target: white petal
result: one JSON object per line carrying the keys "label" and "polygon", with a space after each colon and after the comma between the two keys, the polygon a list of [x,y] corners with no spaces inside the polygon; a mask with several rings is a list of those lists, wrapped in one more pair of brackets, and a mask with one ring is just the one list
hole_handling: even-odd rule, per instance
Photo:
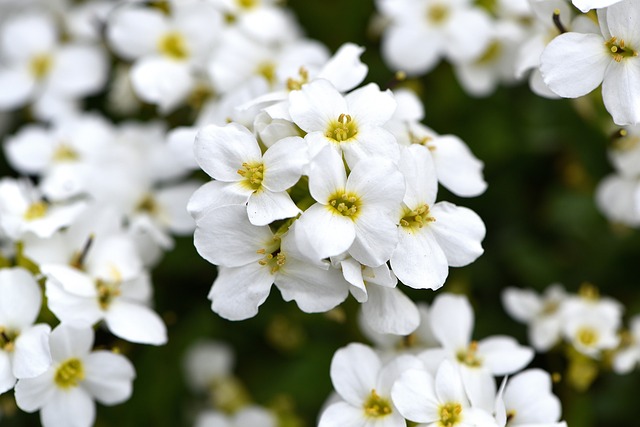
{"label": "white petal", "polygon": [[301,90],[290,92],[289,98],[290,102],[290,113],[293,120],[300,128],[307,132],[312,132],[316,131],[325,132],[329,124],[339,118],[340,114],[344,114],[348,113],[346,101],[330,82],[322,79],[318,79],[303,86]]}
{"label": "white petal", "polygon": [[[453,363],[448,360],[444,360],[438,369],[435,378],[435,392],[440,402],[455,402],[460,403],[464,408],[466,400],[467,401],[461,377]],[[492,400],[495,393],[490,396]]]}
{"label": "white petal", "polygon": [[469,209],[461,207],[445,202],[440,202],[433,206],[431,210],[431,215],[437,220],[429,225],[441,248],[445,254],[449,265],[455,267],[459,267],[467,265],[476,260],[484,252],[481,243],[486,233],[484,224],[478,215]]}
{"label": "white petal", "polygon": [[439,294],[435,299],[431,307],[430,320],[434,334],[444,348],[453,351],[457,351],[461,349],[466,349],[471,340],[471,336],[474,322],[474,314],[471,306],[467,298],[463,295],[445,294]]}
{"label": "white petal", "polygon": [[71,358],[82,358],[90,352],[94,341],[94,334],[92,328],[78,328],[69,326],[64,324],[60,324],[51,332],[50,339],[50,347],[53,360],[59,362],[63,362]]}
{"label": "white petal", "polygon": [[260,260],[265,255],[256,252],[261,249],[270,249],[274,244],[273,235],[269,227],[252,225],[248,219],[246,209],[243,205],[232,205],[206,211],[197,221],[197,227],[194,234],[194,244],[199,254],[213,264],[234,267],[240,266]]}
{"label": "white petal", "polygon": [[108,328],[114,335],[131,342],[155,345],[161,345],[166,343],[167,339],[166,327],[159,315],[149,308],[143,305],[125,301],[121,298],[113,301],[109,306],[105,315],[105,321]]}
{"label": "white petal", "polygon": [[40,269],[42,273],[46,275],[48,279],[63,287],[64,290],[75,295],[85,297],[96,297],[97,295],[95,280],[85,272],[69,266],[60,264],[43,264]]}
{"label": "white petal", "polygon": [[426,73],[436,66],[440,57],[441,57],[446,40],[442,35],[434,31],[424,31],[418,30],[412,26],[394,25],[388,29],[382,41],[382,53],[393,69],[404,71],[411,75]]}
{"label": "white petal", "polygon": [[603,80],[607,67],[612,61],[610,54],[607,50],[602,37],[594,34],[564,33],[552,40],[541,55],[541,71],[545,82],[554,93],[566,98],[576,98],[584,95],[595,89]]}
{"label": "white petal", "polygon": [[51,329],[49,325],[39,324],[22,331],[16,340],[13,358],[13,373],[16,378],[31,378],[43,374],[50,366],[52,361],[49,344],[49,337]]}
{"label": "white petal", "polygon": [[391,90],[382,91],[374,82],[350,92],[345,98],[347,102],[350,114],[355,122],[359,125],[382,126],[392,117],[397,105]]}
{"label": "white petal", "polygon": [[364,319],[376,332],[385,334],[408,335],[415,331],[420,322],[420,316],[415,303],[405,295],[398,288],[386,288],[381,286],[371,285],[367,287],[369,297],[362,307]]}
{"label": "white petal", "polygon": [[224,318],[231,320],[243,320],[255,316],[258,312],[258,308],[268,297],[273,280],[269,268],[263,268],[256,263],[245,267],[233,268],[218,268],[218,274],[208,297],[212,302],[212,310]]}
{"label": "white petal", "polygon": [[61,49],[57,54],[49,78],[48,85],[50,90],[65,97],[77,98],[96,93],[102,89],[106,82],[108,69],[107,59],[103,51],[96,47],[75,45],[71,45]]}
{"label": "white petal", "polygon": [[351,256],[363,264],[372,267],[376,267],[384,264],[389,260],[398,242],[398,232],[396,224],[382,211],[377,209],[377,207],[371,207],[359,215],[355,223],[355,229],[356,235],[354,240],[348,251]]}
{"label": "white petal", "polygon": [[428,152],[428,148],[414,144],[402,150],[399,164],[399,168],[404,175],[406,182],[406,190],[404,198],[404,203],[411,208],[416,208],[425,204],[431,205],[435,202],[437,194],[437,177],[432,155]]}
{"label": "white petal", "polygon": [[309,180],[309,189],[313,198],[320,203],[327,204],[331,196],[334,196],[336,192],[344,190],[346,185],[347,179],[344,164],[340,155],[336,150],[331,147],[325,147],[314,157],[310,167]]}
{"label": "white petal", "polygon": [[361,407],[371,393],[375,388],[378,374],[382,366],[379,358],[375,352],[369,347],[358,343],[353,343],[336,351],[331,362],[330,375],[335,389],[341,397],[354,406]]}
{"label": "white petal", "polygon": [[364,48],[351,43],[344,43],[338,50],[330,60],[326,64],[318,75],[318,78],[329,80],[334,85],[338,91],[343,92],[350,90],[362,82],[368,73],[368,66],[361,62],[360,57],[364,51]]}
{"label": "white petal", "polygon": [[483,193],[486,189],[487,185],[484,180],[482,171],[484,166],[482,162],[476,158],[466,144],[456,136],[450,135],[445,135],[433,139],[429,144],[435,148],[432,153],[433,157],[438,181],[444,186],[458,196],[467,197],[474,197]]}
{"label": "white petal", "polygon": [[533,319],[542,309],[542,303],[537,293],[532,290],[526,290],[509,287],[502,292],[502,298],[503,306],[509,315],[515,319],[523,323],[527,323]]}
{"label": "white petal", "polygon": [[513,420],[516,424],[538,424],[553,423],[559,420],[561,415],[561,407],[559,399],[551,393],[552,383],[550,374],[540,369],[529,369],[509,379],[504,395],[505,406],[508,411],[515,411],[515,416]]}
{"label": "white petal", "polygon": [[298,226],[305,231],[298,236],[307,240],[300,246],[305,247],[310,245],[316,254],[320,259],[338,255],[347,250],[352,244],[356,235],[355,225],[351,219],[336,212],[333,208],[318,203],[305,210],[298,221]]}
{"label": "white petal", "polygon": [[486,48],[489,42],[492,32],[492,21],[487,13],[483,10],[479,8],[465,7],[467,8],[459,7],[452,15],[447,24],[446,32],[448,37],[444,47],[447,56],[455,63],[463,61],[467,61],[478,57]]}
{"label": "white petal", "polygon": [[417,230],[405,230],[403,226],[399,228],[399,241],[390,259],[392,269],[400,281],[406,285],[416,289],[438,289],[443,285],[448,274],[448,265],[446,257],[428,226]]}
{"label": "white petal", "polygon": [[367,427],[368,421],[362,408],[353,406],[345,402],[336,402],[325,409],[321,415],[318,425],[318,427]]}
{"label": "white petal", "polygon": [[389,160],[377,157],[365,160],[353,168],[348,178],[346,188],[347,191],[356,193],[364,205],[373,207],[383,213],[395,213],[403,198],[405,191],[404,178],[394,163]]}
{"label": "white petal", "polygon": [[266,151],[263,158],[265,170],[263,182],[263,186],[273,192],[285,191],[294,185],[300,178],[308,162],[308,149],[304,140],[299,137],[288,137],[278,141]]}
{"label": "white petal", "polygon": [[249,220],[253,225],[260,226],[265,226],[277,220],[294,217],[301,212],[292,200],[290,196],[286,191],[277,192],[273,192],[263,189],[252,194],[247,203],[247,211]]}
{"label": "white petal", "polygon": [[[56,390],[54,379],[55,372],[52,368],[51,370],[35,378],[23,379],[16,384],[15,393],[16,403],[21,410],[31,413],[43,407],[47,402],[51,401],[52,397]],[[3,357],[0,353],[0,359]]]}
{"label": "white petal", "polygon": [[36,84],[35,80],[22,69],[0,69],[0,110],[11,110],[16,109],[26,104],[30,99],[35,89]]}
{"label": "white petal", "polygon": [[4,393],[8,391],[13,388],[16,383],[16,378],[12,372],[11,359],[9,353],[4,351],[0,351],[0,394]]}
{"label": "white petal", "polygon": [[262,156],[256,138],[248,129],[234,122],[223,127],[214,125],[207,126],[200,130],[196,137],[194,148],[196,159],[201,168],[208,174],[215,179],[227,182],[241,181],[243,177],[237,171],[243,169],[243,163],[262,163]]}
{"label": "white petal", "polygon": [[640,123],[640,94],[640,58],[635,57],[624,59],[620,62],[612,62],[608,69],[603,81],[602,92],[605,106],[616,124],[621,125],[635,124]]}
{"label": "white petal", "polygon": [[345,300],[348,294],[349,285],[344,279],[340,271],[332,268],[326,270],[298,260],[288,258],[286,263],[277,276],[275,282],[285,301],[294,300],[301,310],[308,313],[325,312],[334,308]]}
{"label": "white petal", "polygon": [[41,421],[44,426],[51,427],[90,427],[95,421],[95,404],[87,392],[79,386],[65,391],[58,391],[52,395],[50,400],[42,407],[40,414]]}
{"label": "white petal", "polygon": [[132,382],[135,377],[135,371],[133,366],[124,356],[101,350],[92,353],[83,361],[84,365],[86,378],[82,385],[82,387],[88,390],[92,396],[101,403],[107,405],[113,405],[126,401],[130,397],[132,390]]}
{"label": "white petal", "polygon": [[125,59],[132,60],[156,51],[158,41],[162,34],[167,29],[166,19],[160,10],[149,8],[120,7],[116,9],[107,26],[107,36],[110,43],[118,55]]}
{"label": "white petal", "polygon": [[213,209],[230,205],[246,205],[249,195],[238,191],[239,189],[237,185],[227,183],[220,181],[211,181],[204,184],[193,193],[186,206],[188,211],[197,222],[207,210]]}
{"label": "white petal", "polygon": [[399,155],[399,149],[397,141],[393,135],[388,131],[380,127],[365,126],[359,129],[358,133],[354,139],[341,144],[340,147],[344,153],[348,165],[352,168],[360,161],[372,157],[379,157],[387,159],[393,162],[397,162]]}
{"label": "white petal", "polygon": [[401,375],[392,388],[391,394],[394,404],[400,413],[406,418],[411,421],[424,423],[437,421],[439,418],[439,402],[435,394],[435,385],[433,377],[427,371],[414,369],[407,371]]}
{"label": "white petal", "polygon": [[185,100],[193,87],[194,80],[188,63],[174,61],[160,57],[147,57],[135,63],[131,70],[131,83],[136,94],[142,100],[159,106],[162,113],[167,113],[176,108],[181,102]]}
{"label": "white petal", "polygon": [[482,356],[484,360],[483,365],[487,367],[494,375],[498,376],[515,373],[525,367],[533,358],[534,354],[533,350],[527,347],[520,346],[514,338],[505,336],[493,336],[482,340],[478,343],[478,354]]}
{"label": "white petal", "polygon": [[62,322],[72,324],[79,327],[90,327],[102,319],[103,314],[96,297],[84,297],[73,294],[66,291],[58,284],[52,281],[47,281],[46,286],[46,293],[49,308]]}
{"label": "white petal", "polygon": [[34,323],[40,311],[42,300],[41,291],[39,286],[32,275],[27,270],[17,267],[8,269],[0,269],[0,325],[7,327],[20,329],[29,327]]}

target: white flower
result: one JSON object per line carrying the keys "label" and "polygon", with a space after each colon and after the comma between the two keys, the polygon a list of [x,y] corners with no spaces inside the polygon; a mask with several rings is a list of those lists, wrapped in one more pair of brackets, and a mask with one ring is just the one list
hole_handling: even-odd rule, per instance
{"label": "white flower", "polygon": [[528,325],[529,342],[538,351],[547,351],[560,340],[562,327],[564,320],[562,313],[562,303],[566,300],[567,296],[561,285],[550,285],[541,296],[531,290],[523,290],[515,288],[506,288],[502,294],[503,305],[508,314],[515,319]]}
{"label": "white flower", "polygon": [[213,311],[230,320],[240,320],[256,316],[259,307],[268,297],[272,284],[276,284],[286,301],[294,300],[304,312],[321,312],[328,311],[344,301],[348,293],[348,285],[338,270],[310,264],[296,246],[295,226],[285,234],[274,234],[268,226],[255,226],[249,222],[246,209],[243,205],[229,205],[204,211],[196,220],[196,230],[194,236],[194,243],[198,252],[202,257],[219,266],[218,274],[209,293]]}
{"label": "white flower", "polygon": [[382,13],[391,18],[392,23],[383,35],[382,46],[383,57],[394,68],[412,74],[426,73],[436,66],[442,56],[455,63],[477,57],[486,47],[490,38],[491,20],[483,10],[474,6],[471,0],[378,0],[377,4]]}
{"label": "white flower", "polygon": [[0,269],[0,395],[13,387],[17,378],[31,378],[39,375],[46,371],[51,364],[51,357],[49,347],[49,337],[50,327],[45,324],[33,324],[40,313],[42,298],[40,288],[31,274],[24,269],[16,267],[12,268]]}
{"label": "white flower", "polygon": [[531,361],[534,355],[533,350],[527,347],[520,346],[514,338],[506,336],[492,336],[479,341],[471,341],[474,318],[472,309],[466,297],[445,293],[437,296],[432,305],[430,318],[432,329],[436,338],[441,344],[443,349],[427,350],[420,355],[421,359],[429,366],[436,366],[443,357],[453,362],[458,367],[466,391],[473,406],[489,411],[493,409],[496,392],[493,376],[499,376],[513,373],[521,369]]}
{"label": "white flower", "polygon": [[95,242],[70,265],[54,264],[42,264],[40,268],[43,274],[47,276],[46,286],[49,308],[62,322],[83,327],[90,326],[102,320],[113,334],[132,342],[159,345],[166,343],[166,327],[161,319],[148,305],[151,298],[151,285],[149,276],[143,270],[134,245],[129,236],[116,234]]}
{"label": "white flower", "polygon": [[0,34],[1,52],[4,62],[0,67],[0,110],[13,109],[20,107],[35,99],[50,97],[63,100],[79,98],[95,93],[103,87],[107,76],[107,61],[103,51],[94,46],[77,43],[58,45],[58,33],[52,17],[37,13],[25,13],[7,21],[3,26]]}
{"label": "white flower", "polygon": [[419,144],[427,147],[432,157],[438,182],[458,196],[465,197],[472,197],[480,195],[486,190],[487,186],[483,176],[484,163],[476,158],[468,147],[461,139],[454,135],[440,135],[418,121],[424,119],[424,110],[420,100],[414,92],[407,90],[399,90],[394,92],[398,107],[391,120],[385,124],[385,128],[393,134],[401,145]]}
{"label": "white flower", "polygon": [[344,153],[347,164],[352,168],[364,157],[379,156],[394,160],[398,159],[398,150],[397,143],[391,134],[382,127],[392,116],[397,105],[390,90],[382,91],[374,83],[355,90],[343,97],[328,80],[318,79],[289,94],[290,106],[289,111],[294,123],[307,133],[305,140],[309,143],[310,154],[312,158],[326,146],[331,146],[337,151]]}
{"label": "white flower", "polygon": [[75,202],[67,204],[51,204],[44,200],[38,190],[27,180],[16,180],[9,178],[2,178],[0,182],[0,227],[9,238],[16,240],[23,238],[28,233],[32,233],[42,238],[50,237],[58,230],[71,224],[86,206],[84,202]]}
{"label": "white flower", "polygon": [[[621,321],[621,316],[615,315],[604,303],[593,303],[586,301],[574,305],[569,304],[575,301],[568,301],[563,308],[563,315],[565,319],[563,326],[563,334],[576,350],[590,357],[597,359],[600,357],[602,350],[613,349],[618,346],[620,339],[618,335],[618,331]],[[576,307],[578,304],[582,307]]]}
{"label": "white flower", "polygon": [[91,352],[94,338],[93,330],[89,328],[77,329],[61,324],[51,332],[50,343],[53,365],[44,373],[34,378],[18,380],[15,392],[16,402],[19,408],[30,413],[40,410],[40,419],[44,427],[90,427],[95,421],[95,400],[106,405],[114,405],[126,401],[132,393],[132,382],[135,376],[134,368],[124,356],[102,350]]}
{"label": "white flower", "polygon": [[390,259],[392,268],[397,277],[406,285],[415,288],[437,289],[443,285],[448,274],[448,266],[460,267],[471,263],[483,253],[481,242],[485,234],[484,222],[472,211],[446,202],[435,203],[437,191],[437,184],[433,162],[427,148],[415,144],[404,149],[398,166],[405,176],[407,186],[402,210],[399,214],[400,224],[398,228],[399,242]]}
{"label": "white flower", "polygon": [[302,247],[311,247],[308,257],[320,259],[341,254],[346,251],[359,262],[368,266],[376,267],[386,262],[395,248],[398,237],[395,216],[404,192],[404,184],[402,176],[395,165],[389,160],[377,157],[359,161],[347,177],[342,157],[330,147],[326,147],[312,162],[309,175],[309,187],[311,195],[318,202],[303,212],[297,224],[304,232],[299,234],[303,241]]}
{"label": "white flower", "polygon": [[171,12],[169,16],[163,14],[160,10],[136,5],[125,5],[117,9],[111,16],[107,26],[107,37],[115,52],[125,59],[135,61],[131,71],[131,81],[136,94],[145,101],[159,105],[162,112],[169,112],[180,104],[195,86],[194,70],[205,60],[218,36],[222,16],[211,5],[204,2],[175,2],[171,7]]}
{"label": "white flower", "polygon": [[459,372],[451,362],[444,360],[440,364],[434,377],[424,369],[411,369],[404,372],[394,384],[391,393],[393,401],[401,414],[409,420],[427,425],[454,427],[470,427],[474,426],[491,427],[498,425],[489,413],[481,409],[473,408],[465,392]]}
{"label": "white flower", "polygon": [[545,371],[538,369],[530,369],[516,375],[506,381],[506,387],[502,388],[497,398],[496,415],[500,426],[514,427],[518,426],[555,427],[566,427],[566,422],[559,422],[561,415],[561,402],[552,392],[552,385],[551,376]]}
{"label": "white flower", "polygon": [[626,0],[598,11],[601,34],[583,34],[572,32],[564,33],[553,40],[547,47],[541,57],[541,69],[545,82],[552,91],[564,98],[575,98],[585,95],[593,90],[602,83],[602,93],[605,106],[612,116],[615,123],[621,125],[640,123],[640,62],[640,3],[630,0]]}
{"label": "white flower", "polygon": [[404,417],[399,413],[391,399],[391,388],[394,382],[405,370],[420,367],[420,363],[415,357],[404,355],[397,358],[384,365],[378,356],[370,347],[357,343],[352,343],[336,352],[332,360],[330,369],[331,379],[334,387],[341,399],[327,407],[321,415],[318,427],[404,427],[406,423]]}
{"label": "white flower", "polygon": [[202,169],[215,179],[226,183],[230,191],[244,196],[250,221],[255,225],[266,225],[276,220],[296,216],[300,211],[286,191],[298,181],[307,162],[307,148],[302,138],[296,137],[285,138],[269,148],[263,155],[256,139],[250,131],[243,127],[232,123],[224,127],[211,125],[201,130],[196,138],[195,149],[196,158]]}

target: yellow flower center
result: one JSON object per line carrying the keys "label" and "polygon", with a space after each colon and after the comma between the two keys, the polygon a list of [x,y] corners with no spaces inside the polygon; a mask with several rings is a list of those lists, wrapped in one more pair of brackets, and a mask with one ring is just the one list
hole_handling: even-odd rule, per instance
{"label": "yellow flower center", "polygon": [[257,73],[266,79],[269,84],[273,85],[276,81],[276,65],[272,62],[267,61],[260,64],[257,68]]}
{"label": "yellow flower center", "polygon": [[38,201],[31,204],[27,209],[23,216],[25,220],[30,221],[42,218],[45,216],[48,210],[48,206],[46,202]]}
{"label": "yellow flower center", "polygon": [[40,54],[33,57],[30,62],[29,67],[31,73],[35,78],[37,80],[42,80],[48,75],[51,70],[53,63],[53,58],[48,54]]}
{"label": "yellow flower center", "polygon": [[586,347],[590,347],[596,345],[598,341],[599,336],[598,332],[594,328],[588,327],[581,327],[577,332],[576,337],[579,343],[580,343]]}
{"label": "yellow flower center", "polygon": [[280,245],[280,241],[278,237],[274,237],[277,247],[269,249],[262,248],[257,251],[258,254],[264,255],[264,257],[257,262],[262,266],[270,266],[271,275],[277,273],[286,263],[286,253],[281,252]]}
{"label": "yellow flower center", "polygon": [[346,193],[341,191],[335,193],[329,198],[329,202],[328,206],[334,211],[339,214],[354,219],[357,215],[361,206],[360,200],[355,193]]}
{"label": "yellow flower center", "polygon": [[115,298],[121,295],[120,286],[120,281],[110,282],[99,279],[96,282],[96,287],[98,295],[98,302],[101,308],[105,310],[108,308]]}
{"label": "yellow flower center", "polygon": [[3,350],[7,352],[12,352],[15,348],[15,341],[19,335],[16,331],[8,329],[4,327],[0,326],[0,350]]}
{"label": "yellow flower center", "polygon": [[262,182],[264,177],[264,165],[261,163],[243,163],[241,167],[244,167],[236,172],[244,178],[243,183],[253,190],[255,191],[259,190],[262,186]]}
{"label": "yellow flower center", "polygon": [[136,211],[147,213],[151,215],[158,213],[159,209],[158,204],[151,194],[146,194],[140,201],[136,207]]}
{"label": "yellow flower center", "polygon": [[444,427],[452,427],[458,424],[462,421],[462,406],[458,403],[451,402],[439,406],[439,412],[440,418],[439,422],[439,426]]}
{"label": "yellow flower center", "polygon": [[400,225],[405,228],[413,229],[414,231],[421,228],[425,225],[430,223],[436,221],[436,219],[430,215],[430,207],[426,204],[413,210],[405,209],[403,216],[400,221]]}
{"label": "yellow flower center", "polygon": [[260,0],[236,0],[237,5],[241,8],[246,9],[250,9],[256,7],[260,2]]}
{"label": "yellow flower center", "polygon": [[624,59],[638,56],[638,51],[635,50],[627,46],[624,40],[618,40],[617,37],[613,37],[606,42],[605,41],[605,45],[610,52],[613,58],[616,62],[620,62]]}
{"label": "yellow flower center", "polygon": [[85,376],[84,368],[81,360],[72,357],[61,364],[56,371],[54,380],[58,387],[65,389],[78,386],[80,382],[84,380]]}
{"label": "yellow flower center", "polygon": [[363,406],[364,410],[366,416],[372,418],[377,418],[384,417],[392,413],[392,407],[390,401],[378,395],[374,388],[368,398],[365,402]]}
{"label": "yellow flower center", "polygon": [[309,74],[305,67],[301,67],[298,72],[300,79],[288,78],[287,81],[287,89],[290,91],[296,90],[300,90],[304,84],[309,81]]}
{"label": "yellow flower center", "polygon": [[427,10],[427,20],[433,24],[441,24],[446,21],[450,14],[450,10],[446,5],[442,4],[436,4],[432,6]]}
{"label": "yellow flower center", "polygon": [[467,349],[463,349],[457,352],[456,357],[459,362],[466,365],[470,367],[482,367],[482,360],[477,354],[478,343],[476,341],[472,341]]}
{"label": "yellow flower center", "polygon": [[333,140],[338,143],[346,141],[355,137],[358,132],[358,128],[355,122],[350,115],[346,114],[340,114],[337,120],[331,122],[325,134],[326,137]]}
{"label": "yellow flower center", "polygon": [[73,148],[66,144],[60,144],[53,153],[53,157],[54,161],[59,162],[69,162],[73,161],[78,160],[79,156],[77,152]]}
{"label": "yellow flower center", "polygon": [[177,32],[168,32],[161,37],[158,43],[158,49],[164,55],[176,60],[182,60],[188,58],[189,52],[186,41],[183,35]]}

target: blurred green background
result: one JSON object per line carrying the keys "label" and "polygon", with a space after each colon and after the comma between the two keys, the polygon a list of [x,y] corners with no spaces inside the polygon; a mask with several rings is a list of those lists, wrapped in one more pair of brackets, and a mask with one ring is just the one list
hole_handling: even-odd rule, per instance
{"label": "blurred green background", "polygon": [[[489,185],[487,192],[476,199],[460,199],[441,189],[438,197],[475,210],[486,223],[485,253],[476,263],[461,269],[452,269],[444,291],[466,292],[470,297],[476,311],[475,339],[495,334],[509,334],[526,343],[526,327],[508,318],[500,303],[500,291],[508,286],[527,287],[542,290],[555,281],[575,292],[582,282],[592,282],[604,293],[625,303],[627,317],[640,312],[640,298],[637,263],[640,255],[640,233],[609,224],[595,208],[593,194],[596,183],[612,170],[606,156],[608,137],[590,117],[590,102],[551,101],[534,96],[525,85],[500,89],[487,99],[471,99],[460,88],[449,66],[445,64],[415,83],[425,103],[427,125],[442,134],[451,133],[460,136],[485,164],[485,177]],[[153,273],[156,292],[156,307],[169,326],[169,344],[161,348],[122,345],[122,349],[137,367],[133,398],[120,406],[98,409],[98,426],[190,426],[193,415],[205,405],[202,397],[194,396],[186,387],[182,366],[184,351],[196,340],[206,338],[225,341],[232,345],[237,353],[236,372],[258,404],[292,407],[303,426],[314,426],[319,409],[332,390],[329,375],[329,363],[335,350],[351,341],[363,340],[356,325],[357,304],[351,299],[334,315],[310,315],[301,313],[293,303],[283,303],[276,289],[255,318],[241,322],[227,322],[211,312],[206,296],[215,276],[215,268],[197,255],[189,238],[183,238]],[[368,79],[383,86],[394,74],[385,67],[378,53],[378,41],[367,36],[370,19],[374,11],[370,0],[289,0],[289,5],[295,12],[308,36],[326,43],[333,51],[348,40],[368,47],[363,60],[371,67]],[[563,402],[564,419],[573,427],[638,426],[635,392],[640,388],[640,372],[624,376],[602,371],[588,392],[577,392],[562,381],[555,387]],[[532,365],[563,374],[566,362],[562,355],[538,355]],[[0,421],[3,426],[39,426],[38,416],[18,413]],[[433,291],[406,291],[415,300],[433,301]],[[0,406],[11,411],[12,394],[0,396]],[[1,164],[3,175],[11,173]]]}

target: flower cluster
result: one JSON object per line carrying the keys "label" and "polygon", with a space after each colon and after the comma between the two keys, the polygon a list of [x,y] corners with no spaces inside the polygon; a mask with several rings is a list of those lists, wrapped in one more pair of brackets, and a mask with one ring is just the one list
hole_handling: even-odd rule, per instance
{"label": "flower cluster", "polygon": [[379,353],[364,344],[352,343],[336,352],[331,363],[331,378],[338,396],[330,401],[321,416],[319,427],[380,425],[404,427],[407,421],[418,423],[449,426],[499,426],[534,425],[552,427],[567,426],[560,419],[560,402],[552,392],[552,380],[549,374],[539,369],[529,369],[504,380],[500,388],[496,387],[495,377],[510,375],[522,370],[533,358],[533,350],[519,345],[514,339],[506,336],[492,336],[479,341],[472,340],[474,318],[472,309],[466,297],[443,293],[437,296],[430,308],[423,307],[425,315],[420,327],[422,336],[431,335],[431,341],[418,344],[410,338],[404,341],[409,346],[400,351]]}
{"label": "flower cluster", "polygon": [[598,364],[607,369],[613,369],[616,373],[625,374],[635,369],[640,362],[640,350],[637,345],[640,340],[638,315],[631,318],[629,331],[623,329],[623,318],[624,306],[619,302],[609,297],[602,297],[593,285],[583,284],[578,294],[568,294],[560,284],[554,284],[546,289],[541,296],[534,291],[508,287],[503,293],[503,303],[506,310],[514,319],[528,325],[529,342],[539,352],[545,352],[563,347],[570,361],[568,376],[571,383],[579,389],[586,389],[598,373]]}
{"label": "flower cluster", "polygon": [[353,90],[365,76],[366,68],[358,59],[362,49],[346,44],[313,76],[304,62],[299,65],[299,81],[290,76],[286,87],[246,104],[260,107],[250,128],[236,123],[206,126],[199,131],[195,144],[195,157],[201,168],[215,180],[199,188],[187,206],[196,220],[195,245],[201,255],[221,268],[209,296],[214,311],[227,319],[238,320],[254,316],[274,283],[286,301],[294,300],[304,312],[325,312],[339,305],[350,292],[363,304],[365,315],[373,328],[383,333],[409,334],[418,326],[419,316],[415,305],[395,287],[399,281],[415,289],[437,289],[445,283],[449,266],[458,267],[472,263],[483,251],[481,242],[486,232],[482,221],[472,210],[436,200],[439,182],[460,196],[476,196],[487,188],[482,177],[482,165],[458,137],[438,135],[420,123],[424,112],[412,92],[383,90],[373,83]]}

